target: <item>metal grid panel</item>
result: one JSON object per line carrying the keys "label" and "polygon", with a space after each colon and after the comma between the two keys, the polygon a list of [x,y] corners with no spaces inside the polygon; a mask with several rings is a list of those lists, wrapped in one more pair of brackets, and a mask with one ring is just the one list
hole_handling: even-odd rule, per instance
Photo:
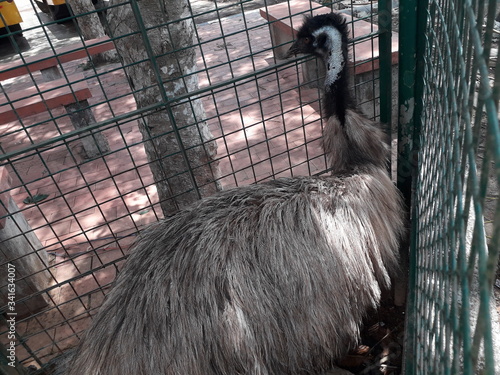
{"label": "metal grid panel", "polygon": [[413,204],[413,228],[410,297],[406,352],[407,374],[493,374],[499,372],[498,353],[494,353],[493,335],[498,334],[497,313],[491,294],[498,260],[500,228],[500,206],[498,202],[498,191],[500,184],[500,138],[497,107],[498,95],[492,89],[498,86],[498,68],[494,62],[498,56],[490,56],[496,7],[496,1],[434,1],[414,3],[418,16],[416,50],[418,55],[415,116],[416,120],[414,146],[419,152]]}
{"label": "metal grid panel", "polygon": [[[194,25],[197,70],[178,78],[181,82],[194,74],[198,76],[199,90],[172,97],[165,93],[158,101],[145,108],[138,108],[136,98],[152,87],[163,90],[160,77],[151,86],[138,89],[129,84],[128,69],[135,65],[149,64],[161,74],[161,68],[154,63],[163,56],[148,55],[126,66],[119,62],[94,64],[88,49],[88,58],[65,62],[60,43],[53,32],[62,26],[76,30],[70,43],[83,45],[83,37],[72,16],[64,26],[42,15],[32,0],[25,0],[29,11],[38,16],[23,32],[26,37],[36,35],[36,43],[27,50],[18,31],[0,37],[11,41],[13,50],[2,62],[28,65],[34,51],[43,51],[56,56],[64,88],[76,73],[81,73],[92,94],[85,105],[80,102],[75,112],[91,111],[96,121],[79,130],[74,128],[66,106],[51,108],[45,100],[43,112],[0,125],[0,166],[3,173],[0,188],[0,214],[10,231],[0,239],[3,258],[1,265],[2,276],[12,263],[15,267],[17,313],[15,328],[16,355],[23,366],[45,367],[50,359],[76,344],[98,308],[127,256],[128,250],[136,235],[143,227],[164,217],[150,164],[197,147],[206,147],[205,143],[187,146],[170,154],[156,154],[153,159],[146,157],[145,146],[152,136],[141,134],[137,124],[160,111],[172,112],[177,106],[202,100],[206,116],[186,125],[170,128],[158,137],[207,124],[217,144],[217,157],[209,163],[219,166],[218,182],[224,189],[283,176],[319,174],[325,172],[325,159],[321,149],[321,110],[319,102],[320,90],[302,79],[303,57],[290,61],[279,61],[274,58],[268,22],[261,17],[256,8],[269,6],[265,1],[254,5],[252,1],[214,3],[212,9],[199,8],[193,0],[188,18]],[[45,91],[46,77],[38,69],[29,74],[1,81],[1,89],[9,108],[17,103],[12,93],[24,93],[32,86],[39,92]],[[359,93],[363,85],[372,87],[373,97],[365,101],[365,107],[378,118],[378,73],[371,71],[355,83]],[[115,7],[132,7],[135,13],[130,22],[143,23],[137,1],[113,3]],[[194,186],[188,186],[170,198],[174,203],[181,194],[194,191],[196,196],[203,196],[203,185],[195,181]],[[168,29],[174,22],[140,27],[137,33],[143,36],[160,29]],[[352,41],[352,45],[368,42],[371,47],[378,32],[373,31]],[[10,325],[3,319],[0,331],[1,342],[8,345],[7,335]],[[97,155],[89,156],[84,144],[85,139],[100,147]],[[8,280],[2,279],[0,283],[3,298],[7,297]],[[354,56],[354,66],[368,62],[375,65],[375,57],[360,61]],[[23,246],[23,252],[15,255],[8,246]],[[190,174],[201,165],[195,165],[180,174]],[[111,35],[116,42],[131,35]],[[373,21],[369,15],[353,23]],[[169,184],[178,176],[164,176]],[[1,71],[11,71],[13,64]],[[1,309],[9,312],[7,303]],[[100,144],[103,134],[107,141]]]}

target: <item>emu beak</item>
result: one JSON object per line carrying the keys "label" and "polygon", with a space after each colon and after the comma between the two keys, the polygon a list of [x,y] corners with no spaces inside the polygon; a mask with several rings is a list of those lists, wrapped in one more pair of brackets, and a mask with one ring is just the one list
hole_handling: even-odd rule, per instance
{"label": "emu beak", "polygon": [[288,51],[285,55],[284,58],[287,59],[300,53],[302,53],[301,44],[302,43],[298,40],[296,40],[292,45]]}

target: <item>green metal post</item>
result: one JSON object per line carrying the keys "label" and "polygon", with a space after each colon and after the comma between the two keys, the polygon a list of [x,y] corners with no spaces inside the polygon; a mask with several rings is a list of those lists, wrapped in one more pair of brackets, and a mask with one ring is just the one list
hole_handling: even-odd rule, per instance
{"label": "green metal post", "polygon": [[415,120],[414,114],[415,104],[416,39],[417,27],[417,0],[406,0],[400,3],[399,49],[399,87],[398,112],[399,116],[398,139],[398,154],[397,185],[403,194],[408,207],[411,202],[411,184],[412,162],[411,158],[412,140],[412,132]]}
{"label": "green metal post", "polygon": [[391,127],[392,119],[392,42],[392,2],[388,0],[379,0],[378,9],[379,50],[380,94],[380,121],[386,125],[387,133],[390,138],[392,131]]}
{"label": "green metal post", "polygon": [[[407,0],[400,3],[399,42],[399,66],[398,79],[399,83],[398,102],[398,148],[397,171],[397,185],[404,197],[408,211],[411,206],[411,184],[412,162],[411,158],[412,140],[411,132],[414,124],[415,92],[415,76],[416,64],[415,60],[416,48],[416,22],[417,0]],[[410,290],[407,297],[407,304],[405,350],[405,366],[407,375],[414,374],[415,360],[413,348],[415,343],[415,322],[412,318],[411,310],[415,305],[415,296]],[[408,253],[402,251],[401,257],[403,270],[406,270],[411,262],[408,284],[415,285],[415,259],[408,260]]]}
{"label": "green metal post", "polygon": [[424,64],[423,59],[423,53],[425,46],[424,32],[426,27],[426,20],[427,1],[403,0],[400,4],[399,41],[399,94],[398,103],[399,107],[397,184],[403,195],[409,212],[409,219],[411,219],[410,246],[409,254],[402,254],[408,261],[409,273],[406,317],[405,362],[405,375],[416,374],[416,359],[415,355],[416,335],[416,307],[417,263],[418,259],[416,250],[418,241],[417,234],[417,221],[419,213],[416,205],[412,204],[418,198],[413,194],[415,182],[415,176],[418,166],[418,157],[422,107],[423,77]]}

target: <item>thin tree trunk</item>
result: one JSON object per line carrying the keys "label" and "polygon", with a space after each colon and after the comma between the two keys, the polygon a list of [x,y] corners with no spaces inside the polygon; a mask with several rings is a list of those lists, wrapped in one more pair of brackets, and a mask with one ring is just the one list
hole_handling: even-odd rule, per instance
{"label": "thin tree trunk", "polygon": [[[76,18],[81,33],[85,40],[90,40],[102,37],[106,35],[97,13],[88,13],[96,10],[91,0],[67,0],[67,4],[71,7],[71,11],[75,16],[82,15]],[[117,60],[117,56],[115,51],[111,50],[112,51],[106,51],[92,56],[92,62],[97,65],[109,62],[113,62]]]}
{"label": "thin tree trunk", "polygon": [[[136,34],[115,40],[116,47],[124,65],[139,109],[165,101],[164,95],[170,99],[198,89],[198,77],[196,73],[196,54],[194,48],[185,48],[194,45],[194,27],[192,19],[187,19],[164,26],[169,22],[190,16],[188,0],[143,0],[136,2],[141,14],[135,15],[129,4],[109,9],[108,20],[112,37],[116,38],[131,33]],[[205,121],[205,112],[201,100],[193,97],[181,102],[176,102],[139,120],[139,126],[164,215],[170,215],[202,196],[212,195],[221,188],[217,180],[219,173],[218,164],[215,160],[217,145],[211,134]],[[140,17],[146,28],[153,27],[147,33],[147,38],[145,42],[135,17]],[[151,61],[147,51],[148,43],[151,48],[155,63]],[[161,76],[162,84],[158,82],[157,74]],[[113,0],[117,5],[120,0]]]}

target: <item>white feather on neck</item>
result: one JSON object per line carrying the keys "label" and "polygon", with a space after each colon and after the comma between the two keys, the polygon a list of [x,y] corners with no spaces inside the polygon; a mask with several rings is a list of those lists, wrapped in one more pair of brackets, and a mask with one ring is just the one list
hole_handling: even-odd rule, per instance
{"label": "white feather on neck", "polygon": [[[342,34],[335,28],[331,26],[324,26],[315,31],[313,35],[317,41],[319,35],[324,34],[326,35],[325,51],[322,51],[326,69],[325,86],[328,91],[330,85],[336,81],[344,67],[345,62],[342,50]],[[313,46],[317,47],[317,42],[314,42]]]}

